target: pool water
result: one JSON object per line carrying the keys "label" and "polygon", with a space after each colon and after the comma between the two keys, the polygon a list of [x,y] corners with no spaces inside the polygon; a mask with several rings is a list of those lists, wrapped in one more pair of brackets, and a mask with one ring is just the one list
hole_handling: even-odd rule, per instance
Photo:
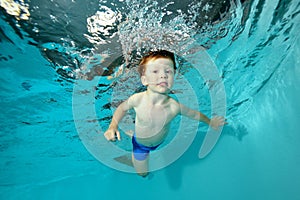
{"label": "pool water", "polygon": [[[226,199],[300,200],[299,186],[300,182],[300,137],[298,126],[300,119],[300,36],[300,3],[296,1],[265,0],[226,2],[221,4],[216,1],[141,1],[137,0],[111,1],[1,1],[0,36],[1,97],[0,128],[0,199],[142,199]],[[184,60],[186,49],[194,50],[188,56],[198,55],[200,45],[204,49],[216,66],[226,92],[226,116],[228,123],[223,129],[221,136],[212,151],[203,159],[199,159],[198,153],[208,128],[202,124],[185,128],[197,133],[182,155],[173,162],[158,170],[153,170],[148,178],[142,178],[133,173],[121,171],[108,166],[97,157],[96,152],[109,159],[114,155],[111,149],[105,149],[100,145],[103,139],[101,135],[118,103],[141,87],[134,65],[139,54],[150,48],[167,48],[177,53],[180,66],[175,82],[174,95],[188,104],[194,96],[185,95],[188,87],[193,89],[201,111],[211,117],[211,95],[208,90],[210,84],[194,71],[197,67]],[[130,152],[129,138],[124,135],[126,131],[132,130],[132,116],[128,116],[122,126],[123,141],[115,144]],[[82,99],[73,100],[77,85],[85,85],[84,90],[79,90]],[[168,148],[168,143],[172,142],[178,128],[175,123],[172,134],[163,148]],[[117,78],[114,73],[122,68],[124,62],[127,66]],[[92,102],[84,102],[87,96],[92,96]],[[86,108],[92,108],[94,115],[90,115]],[[86,107],[79,108],[80,101]],[[87,143],[82,138],[90,139]],[[183,138],[190,134],[184,133]]]}

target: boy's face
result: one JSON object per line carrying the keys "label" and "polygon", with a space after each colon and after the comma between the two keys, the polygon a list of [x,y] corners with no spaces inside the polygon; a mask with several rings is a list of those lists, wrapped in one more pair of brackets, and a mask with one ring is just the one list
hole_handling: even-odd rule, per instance
{"label": "boy's face", "polygon": [[156,58],[158,59],[154,59],[150,60],[146,63],[144,75],[141,76],[141,80],[143,84],[143,85],[147,86],[147,88],[159,93],[168,93],[172,87],[174,82],[174,65],[171,59],[165,58]]}

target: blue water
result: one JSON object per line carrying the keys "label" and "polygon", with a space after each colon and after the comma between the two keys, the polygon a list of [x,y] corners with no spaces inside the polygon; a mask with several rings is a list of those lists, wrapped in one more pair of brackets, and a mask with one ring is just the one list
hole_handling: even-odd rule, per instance
{"label": "blue water", "polygon": [[[23,12],[11,13],[1,0],[0,37],[1,96],[0,129],[0,199],[172,199],[261,199],[265,200],[300,199],[300,137],[298,126],[300,119],[300,36],[300,1],[261,0],[237,2],[224,11],[225,15],[216,20],[208,14],[205,19],[205,9],[218,9],[203,1],[203,6],[197,7],[198,1],[185,1],[168,4],[163,0],[155,6],[150,2],[143,4],[140,8],[151,8],[148,15],[140,15],[138,1],[107,1],[24,1],[16,1],[16,5],[22,5]],[[201,125],[192,144],[179,159],[162,169],[154,171],[151,178],[144,179],[132,173],[123,172],[113,169],[98,161],[82,141],[78,133],[83,131],[92,136],[102,132],[89,124],[98,123],[105,129],[116,103],[132,93],[140,86],[133,66],[129,66],[126,72],[116,79],[107,79],[107,76],[95,76],[93,80],[86,80],[94,67],[113,61],[131,48],[138,51],[143,49],[134,45],[127,32],[143,25],[123,21],[139,15],[145,22],[154,15],[165,32],[174,28],[192,36],[194,40],[192,47],[203,45],[216,65],[225,87],[226,97],[226,111],[229,124],[223,128],[221,137],[212,152],[204,159],[198,159],[198,151],[206,132],[206,126]],[[180,98],[188,85],[182,83],[185,77],[193,87],[200,103],[200,109],[210,117],[210,97],[206,85],[189,64],[184,62],[180,69],[183,76],[178,77],[178,85],[174,90]],[[83,120],[91,122],[85,127],[79,127],[74,115],[74,87],[80,83],[87,83],[94,86],[87,94],[94,94],[96,114],[96,118],[89,116],[85,119],[85,110],[79,111],[83,113]],[[87,19],[105,8],[104,6],[122,14],[122,26],[118,30],[119,21],[94,34],[88,31]],[[178,8],[187,13],[192,13],[184,25],[179,17]],[[160,18],[166,10],[174,12]],[[110,153],[108,148],[107,152],[99,152],[109,157]],[[155,24],[147,27],[156,27],[159,33],[159,25]],[[130,33],[138,39],[137,31]],[[114,38],[119,31],[119,41]],[[124,141],[122,148],[129,148]],[[125,61],[120,61],[112,66],[118,65]],[[111,75],[119,68],[113,68]],[[143,46],[147,48],[151,41]],[[212,22],[207,24],[202,19]],[[108,51],[108,58],[103,54]],[[27,16],[27,10],[31,15]]]}

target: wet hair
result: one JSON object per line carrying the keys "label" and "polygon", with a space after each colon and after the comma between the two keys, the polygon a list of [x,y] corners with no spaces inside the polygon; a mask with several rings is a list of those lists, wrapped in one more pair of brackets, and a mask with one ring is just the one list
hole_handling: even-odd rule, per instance
{"label": "wet hair", "polygon": [[174,53],[170,52],[166,50],[159,50],[155,51],[151,51],[146,54],[141,60],[138,67],[138,71],[140,75],[140,76],[144,75],[145,69],[146,69],[146,65],[150,60],[155,59],[153,60],[160,58],[165,58],[169,59],[173,62],[174,70],[176,70],[176,66],[175,57]]}

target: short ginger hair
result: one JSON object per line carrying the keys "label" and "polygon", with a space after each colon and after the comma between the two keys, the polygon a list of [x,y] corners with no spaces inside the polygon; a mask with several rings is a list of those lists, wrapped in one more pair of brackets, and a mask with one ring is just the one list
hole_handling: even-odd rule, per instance
{"label": "short ginger hair", "polygon": [[156,51],[151,51],[146,54],[141,60],[138,67],[138,71],[140,75],[140,76],[144,75],[146,69],[146,65],[150,60],[155,59],[153,60],[160,58],[165,58],[169,59],[173,62],[174,70],[176,70],[176,66],[175,57],[174,53],[171,52],[166,50],[158,50]]}

